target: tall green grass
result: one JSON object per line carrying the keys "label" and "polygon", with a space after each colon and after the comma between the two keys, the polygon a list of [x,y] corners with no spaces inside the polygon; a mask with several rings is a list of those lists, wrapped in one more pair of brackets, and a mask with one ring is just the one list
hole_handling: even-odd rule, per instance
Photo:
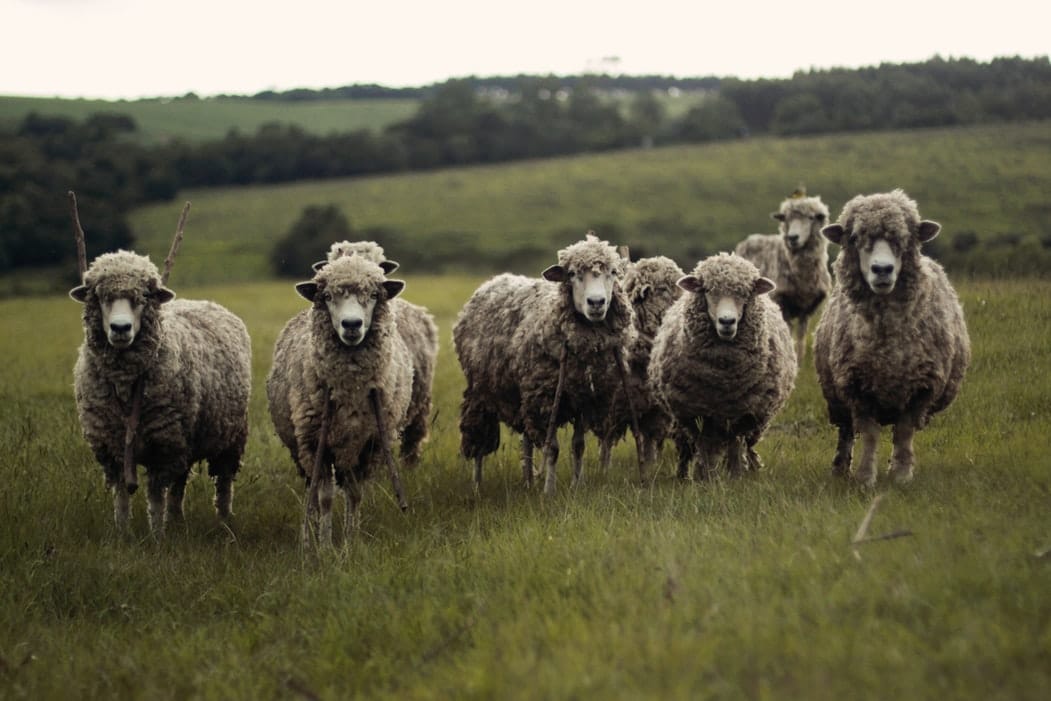
{"label": "tall green grass", "polygon": [[0,698],[573,698],[1044,699],[1051,690],[1051,536],[1047,529],[1051,476],[1046,437],[1051,431],[1051,283],[1043,281],[958,282],[974,345],[974,360],[960,399],[917,437],[918,475],[905,489],[879,483],[884,498],[871,523],[871,536],[907,529],[912,536],[851,547],[849,543],[873,496],[828,475],[834,444],[811,365],[803,365],[793,396],[759,448],[768,468],[754,477],[695,486],[673,480],[674,454],[666,448],[653,483],[637,485],[630,441],[617,447],[609,475],[597,471],[596,446],[589,441],[583,486],[570,491],[563,457],[559,494],[548,500],[518,484],[516,440],[509,438],[488,461],[481,494],[472,495],[469,468],[458,455],[457,409],[463,380],[451,348],[450,324],[481,277],[408,277],[407,299],[428,305],[438,317],[441,339],[432,435],[419,468],[403,475],[412,508],[402,515],[382,478],[367,486],[361,540],[321,557],[300,551],[297,534],[303,489],[267,418],[263,385],[274,340],[285,320],[304,305],[288,283],[180,287],[178,265],[171,281],[182,296],[215,298],[243,317],[252,335],[255,385],[250,411],[251,433],[229,530],[213,519],[209,481],[198,475],[187,488],[187,525],[158,544],[148,538],[142,496],[135,496],[132,541],[114,535],[109,495],[77,425],[69,377],[81,334],[78,304],[59,297],[0,301],[0,470]]}

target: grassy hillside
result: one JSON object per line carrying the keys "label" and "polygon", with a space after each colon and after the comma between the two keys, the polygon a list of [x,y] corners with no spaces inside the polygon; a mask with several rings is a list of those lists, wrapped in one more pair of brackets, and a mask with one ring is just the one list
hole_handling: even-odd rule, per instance
{"label": "grassy hillside", "polygon": [[16,123],[33,110],[41,114],[65,116],[79,120],[98,112],[127,114],[135,119],[144,142],[154,143],[174,138],[196,141],[220,139],[232,128],[238,128],[243,133],[254,133],[260,125],[270,122],[295,123],[310,133],[323,134],[351,131],[364,128],[378,130],[394,122],[406,119],[415,113],[419,101],[411,99],[344,100],[288,102],[215,98],[195,100],[191,99],[116,101],[0,96],[0,124]]}
{"label": "grassy hillside", "polygon": [[907,528],[909,537],[849,547],[873,495],[829,477],[835,432],[827,425],[812,366],[802,368],[794,395],[759,447],[768,469],[743,480],[681,485],[671,477],[675,455],[666,448],[654,483],[637,486],[630,442],[619,446],[609,475],[598,473],[595,443],[589,440],[583,487],[568,491],[568,450],[560,462],[560,494],[548,500],[519,486],[515,442],[508,439],[489,462],[481,495],[471,495],[469,467],[458,457],[457,410],[463,380],[450,344],[450,324],[479,277],[408,277],[407,298],[429,305],[439,319],[442,343],[431,441],[417,470],[403,475],[412,508],[402,515],[383,479],[367,486],[361,541],[319,559],[300,552],[297,535],[302,487],[268,420],[263,387],[274,339],[285,320],[304,304],[286,282],[196,287],[178,283],[185,266],[171,280],[182,296],[214,298],[244,317],[252,336],[255,363],[250,436],[230,529],[219,527],[210,512],[211,486],[199,476],[187,488],[187,525],[158,546],[147,539],[143,497],[135,495],[132,542],[116,539],[100,471],[78,431],[69,376],[81,334],[78,305],[62,297],[0,301],[0,396],[0,570],[0,698],[570,698],[1045,699],[1051,686],[1047,436],[1051,430],[1051,283],[1021,280],[959,285],[974,343],[974,362],[959,400],[917,437],[918,473],[910,487],[878,486],[885,496],[869,530],[875,536]]}
{"label": "grassy hillside", "polygon": [[[922,215],[942,222],[945,246],[960,232],[975,232],[981,239],[1006,234],[1051,240],[1051,123],[785,139],[762,138],[728,143],[638,150],[495,166],[277,186],[221,189],[180,193],[194,204],[176,277],[185,283],[267,278],[267,256],[275,241],[287,231],[306,205],[336,203],[358,229],[385,228],[388,253],[408,267],[487,272],[506,268],[535,273],[550,263],[556,249],[578,239],[589,227],[641,254],[663,253],[689,266],[704,254],[728,248],[749,233],[775,230],[768,215],[800,181],[829,204],[835,218],[845,201],[856,194],[903,188],[919,202]],[[164,256],[182,201],[138,209],[131,218],[140,250]]]}

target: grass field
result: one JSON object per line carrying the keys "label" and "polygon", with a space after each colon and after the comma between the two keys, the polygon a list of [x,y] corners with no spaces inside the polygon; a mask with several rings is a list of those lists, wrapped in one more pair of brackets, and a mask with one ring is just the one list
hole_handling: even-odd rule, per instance
{"label": "grass field", "polygon": [[158,545],[148,538],[142,496],[135,495],[132,543],[114,536],[109,496],[77,425],[69,377],[82,332],[78,305],[59,296],[1,301],[0,462],[5,472],[0,504],[0,698],[264,699],[269,698],[567,698],[1046,699],[1051,693],[1051,535],[1048,529],[1051,471],[1046,444],[1051,427],[1051,283],[1044,281],[958,281],[975,349],[962,397],[917,438],[917,479],[905,489],[879,484],[884,497],[868,531],[875,536],[907,528],[911,536],[850,547],[873,495],[828,476],[835,432],[827,425],[812,366],[804,366],[790,402],[759,447],[768,469],[755,476],[700,485],[678,483],[670,476],[675,457],[667,447],[653,483],[636,485],[631,442],[619,446],[609,475],[597,472],[595,443],[589,442],[583,487],[569,491],[567,455],[560,466],[560,492],[549,500],[518,485],[515,441],[507,440],[488,464],[482,493],[473,497],[468,466],[458,457],[457,407],[463,381],[450,344],[450,324],[479,277],[408,277],[407,297],[435,311],[442,339],[432,436],[419,469],[403,475],[412,509],[401,514],[384,479],[368,485],[361,540],[320,558],[300,551],[297,537],[302,488],[267,419],[263,383],[274,340],[285,320],[303,304],[286,282],[198,287],[181,284],[182,259],[171,281],[182,296],[214,298],[245,318],[253,339],[254,377],[250,438],[229,529],[218,526],[210,510],[211,486],[199,476],[187,488],[187,526]]}
{"label": "grass field", "polygon": [[0,96],[0,125],[17,123],[29,113],[35,111],[41,114],[64,116],[80,121],[95,113],[119,113],[131,116],[136,121],[142,141],[156,144],[176,137],[192,142],[220,139],[233,127],[245,134],[253,134],[260,125],[271,122],[292,123],[300,126],[309,133],[324,135],[334,132],[346,132],[362,129],[381,130],[389,124],[406,119],[414,115],[420,101],[413,99],[327,100],[323,101],[275,101],[214,98],[195,100],[189,99],[119,101]]}
{"label": "grass field", "polygon": [[730,248],[748,233],[775,231],[769,214],[800,181],[814,194],[820,194],[835,217],[850,196],[902,187],[919,202],[921,214],[943,224],[942,242],[949,246],[954,235],[967,230],[983,238],[1005,233],[1051,240],[1051,121],[1032,124],[786,139],[760,138],[721,144],[659,148],[452,170],[262,187],[218,189],[180,193],[180,201],[138,209],[130,218],[139,251],[163,258],[184,199],[194,202],[185,245],[179,261],[179,279],[194,284],[236,280],[255,281],[269,276],[268,255],[276,240],[285,234],[308,204],[337,204],[358,230],[381,227],[396,232],[384,242],[390,255],[411,270],[430,269],[479,273],[507,269],[535,274],[553,262],[556,249],[578,240],[589,227],[617,242],[630,245],[636,255],[666,254],[689,268],[703,255]]}

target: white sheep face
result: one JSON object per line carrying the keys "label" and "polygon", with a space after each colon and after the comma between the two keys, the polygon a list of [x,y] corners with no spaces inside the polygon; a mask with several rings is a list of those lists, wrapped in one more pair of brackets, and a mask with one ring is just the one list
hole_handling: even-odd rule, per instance
{"label": "white sheep face", "polygon": [[573,304],[577,312],[592,322],[602,322],[605,318],[612,300],[615,277],[613,273],[602,268],[597,267],[572,276],[571,283]]}
{"label": "white sheep face", "polygon": [[327,307],[332,325],[341,342],[348,346],[357,346],[364,340],[370,328],[379,295],[378,290],[364,291],[355,291],[347,289],[337,289],[323,292],[323,300]]}
{"label": "white sheep face", "polygon": [[110,345],[115,348],[120,349],[127,348],[132,344],[140,329],[144,303],[136,302],[127,297],[119,297],[102,301],[101,305],[103,329]]}
{"label": "white sheep face", "polygon": [[885,295],[893,292],[901,266],[901,255],[890,244],[886,239],[874,239],[870,246],[860,248],[858,252],[860,268],[866,282],[872,291],[879,295]]}
{"label": "white sheep face", "polygon": [[709,317],[717,332],[718,337],[725,341],[732,341],[736,336],[739,322],[744,312],[745,300],[737,299],[731,296],[720,295],[711,293],[705,293]]}
{"label": "white sheep face", "polygon": [[785,221],[784,230],[784,240],[789,249],[795,251],[803,248],[809,240],[812,233],[814,218],[809,216],[793,215]]}

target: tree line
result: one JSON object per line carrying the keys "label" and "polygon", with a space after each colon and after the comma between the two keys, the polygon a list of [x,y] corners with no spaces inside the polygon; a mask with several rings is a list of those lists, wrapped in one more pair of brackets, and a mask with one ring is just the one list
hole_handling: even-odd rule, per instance
{"label": "tree line", "polygon": [[[89,254],[133,243],[124,215],[138,204],[173,198],[180,188],[286,182],[506,161],[659,144],[702,142],[765,134],[788,135],[943,126],[1051,118],[1051,63],[1046,58],[1001,58],[984,64],[968,59],[935,59],[915,64],[886,64],[873,68],[816,70],[777,80],[702,79],[670,85],[659,77],[553,76],[451,80],[428,89],[414,117],[377,132],[363,130],[317,136],[294,124],[266,124],[250,135],[232,129],[223,139],[201,143],[179,141],[148,147],[136,142],[134,120],[120,114],[99,114],[82,121],[32,114],[0,137],[0,271],[62,262],[72,255],[64,193],[75,188],[92,232]],[[666,89],[679,86],[707,91],[694,107],[676,117],[669,114]],[[283,99],[321,99],[327,91],[306,91]],[[372,96],[384,96],[379,86],[353,86]],[[262,93],[253,99],[274,99]]]}

